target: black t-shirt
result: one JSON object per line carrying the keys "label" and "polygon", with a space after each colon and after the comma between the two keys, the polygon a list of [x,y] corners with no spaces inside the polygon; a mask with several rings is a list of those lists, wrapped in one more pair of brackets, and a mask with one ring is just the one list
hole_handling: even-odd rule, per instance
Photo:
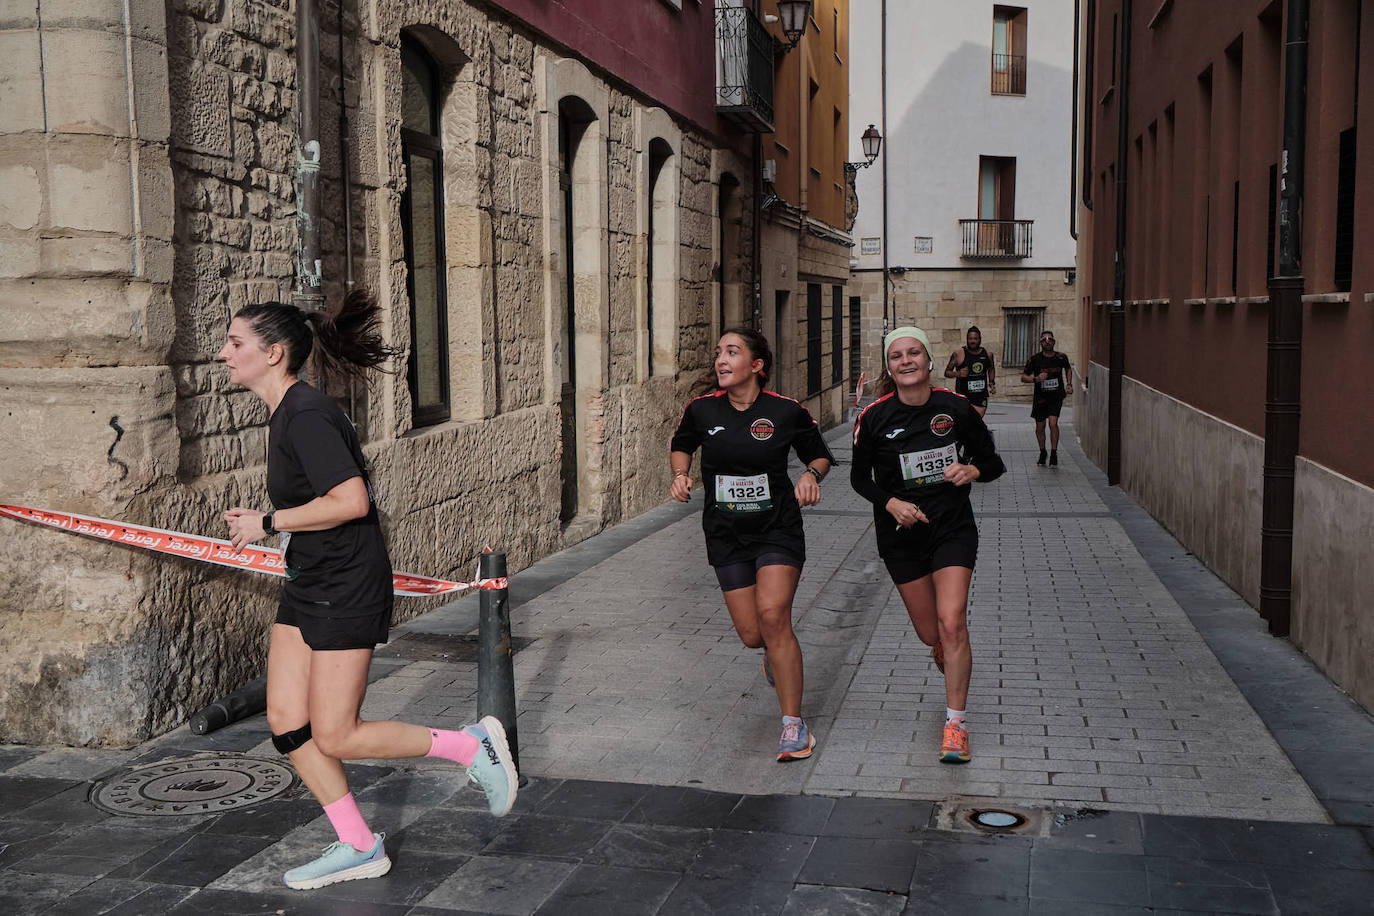
{"label": "black t-shirt", "polygon": [[863,410],[855,422],[851,484],[858,493],[873,504],[876,535],[880,556],[890,556],[911,539],[906,528],[899,531],[885,504],[893,497],[917,505],[930,521],[929,529],[923,522],[912,529],[918,537],[927,530],[939,530],[969,511],[970,486],[954,486],[943,478],[943,468],[954,463],[971,464],[979,470],[979,482],[992,482],[1006,470],[986,425],[966,398],[943,388],[932,388],[929,400],[918,407],[902,403],[894,392],[879,398]]}
{"label": "black t-shirt", "polygon": [[[374,502],[366,516],[324,531],[291,532],[286,550],[285,565],[299,574],[287,580],[282,602],[302,612],[325,616],[356,616],[389,611],[393,604],[392,571]],[[353,424],[330,398],[302,381],[289,387],[270,419],[267,476],[268,494],[275,509],[282,510],[306,504],[352,477],[363,477],[371,500],[372,490],[365,471],[365,462]]]}
{"label": "black t-shirt", "polygon": [[788,452],[794,449],[804,464],[822,458],[834,461],[814,419],[799,402],[764,390],[746,411],[735,410],[723,389],[690,401],[671,443],[671,450],[690,454],[701,447],[700,475],[704,485],[706,502],[702,517],[709,562],[714,566],[750,561],[773,548],[806,559],[802,515],[788,473]]}
{"label": "black t-shirt", "polygon": [[975,398],[985,397],[988,393],[988,377],[992,354],[981,346],[978,351],[970,351],[966,345],[963,349],[963,360],[959,367],[969,369],[967,376],[956,377],[955,392]]}
{"label": "black t-shirt", "polygon": [[1034,353],[1026,363],[1023,374],[1035,377],[1042,371],[1047,372],[1047,378],[1042,381],[1038,379],[1034,382],[1034,400],[1050,400],[1063,399],[1066,394],[1066,384],[1070,366],[1067,356],[1057,351],[1047,356],[1042,352]]}

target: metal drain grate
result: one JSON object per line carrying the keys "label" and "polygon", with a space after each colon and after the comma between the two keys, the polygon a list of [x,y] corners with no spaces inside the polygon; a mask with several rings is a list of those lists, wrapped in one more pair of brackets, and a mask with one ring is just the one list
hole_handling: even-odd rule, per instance
{"label": "metal drain grate", "polygon": [[240,755],[204,755],[191,758],[167,760],[126,770],[98,782],[93,786],[89,799],[94,806],[113,814],[127,816],[182,816],[224,812],[244,808],[281,795],[296,785],[295,771],[277,761]]}
{"label": "metal drain grate", "polygon": [[[461,635],[411,632],[392,638],[387,644],[375,650],[374,655],[380,658],[399,658],[412,661],[428,661],[458,663],[476,663],[478,659],[479,639],[476,635]],[[512,636],[512,654],[517,653],[535,640],[529,638]]]}

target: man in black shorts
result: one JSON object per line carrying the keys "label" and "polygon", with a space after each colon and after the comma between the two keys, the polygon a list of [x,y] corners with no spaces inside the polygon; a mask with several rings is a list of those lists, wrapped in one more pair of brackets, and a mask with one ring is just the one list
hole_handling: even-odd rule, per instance
{"label": "man in black shorts", "polygon": [[1038,466],[1046,465],[1045,431],[1046,419],[1049,423],[1050,435],[1049,466],[1058,466],[1057,449],[1059,438],[1059,417],[1066,394],[1072,394],[1072,371],[1067,356],[1055,350],[1055,338],[1048,329],[1040,335],[1040,352],[1032,355],[1025,365],[1021,378],[1022,382],[1035,384],[1031,415],[1036,424],[1036,436],[1039,447]]}
{"label": "man in black shorts", "polygon": [[971,326],[966,335],[966,345],[952,354],[944,372],[944,377],[956,379],[955,392],[966,397],[980,416],[985,416],[991,393],[995,393],[995,370],[993,354],[981,346],[981,330],[976,326]]}

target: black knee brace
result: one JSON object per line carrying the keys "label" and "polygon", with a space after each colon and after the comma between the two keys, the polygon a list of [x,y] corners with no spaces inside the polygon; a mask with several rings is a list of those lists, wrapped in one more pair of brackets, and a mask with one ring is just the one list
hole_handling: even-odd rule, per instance
{"label": "black knee brace", "polygon": [[287,754],[300,748],[310,741],[312,736],[311,726],[309,722],[299,728],[285,733],[272,735],[272,742],[278,753]]}

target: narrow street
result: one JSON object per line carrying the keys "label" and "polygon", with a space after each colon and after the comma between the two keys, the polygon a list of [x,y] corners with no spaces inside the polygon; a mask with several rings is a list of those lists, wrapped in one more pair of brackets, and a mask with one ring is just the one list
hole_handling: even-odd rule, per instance
{"label": "narrow street", "polygon": [[[847,486],[848,425],[828,436],[841,463],[807,520],[809,557],[794,611],[808,676],[804,712],[820,743],[811,760],[776,765],[777,705],[759,670],[760,656],[735,638],[701,545],[699,493],[688,507],[669,503],[512,576],[520,763],[528,782],[511,818],[493,821],[457,769],[423,760],[349,767],[366,817],[386,832],[395,867],[386,878],[333,885],[305,898],[281,887],[281,871],[331,841],[329,823],[300,791],[227,815],[113,817],[87,803],[92,781],[124,767],[209,752],[276,759],[261,715],[202,738],[181,730],[130,752],[0,748],[0,901],[6,913],[682,913],[893,914],[956,907],[964,913],[1094,912],[1355,913],[1374,897],[1374,723],[1286,643],[1266,636],[1259,618],[1088,464],[1074,442],[1067,415],[1059,469],[1038,468],[1025,406],[999,404],[988,414],[1009,473],[974,492],[982,539],[969,620],[976,660],[969,709],[973,762],[958,768],[936,763],[944,689],[874,551],[869,508]],[[469,598],[401,627],[377,657],[364,715],[457,725],[474,717],[477,676],[456,640],[476,627],[476,601]],[[1022,814],[1028,823],[1003,835],[971,826],[967,814],[990,807]]]}

